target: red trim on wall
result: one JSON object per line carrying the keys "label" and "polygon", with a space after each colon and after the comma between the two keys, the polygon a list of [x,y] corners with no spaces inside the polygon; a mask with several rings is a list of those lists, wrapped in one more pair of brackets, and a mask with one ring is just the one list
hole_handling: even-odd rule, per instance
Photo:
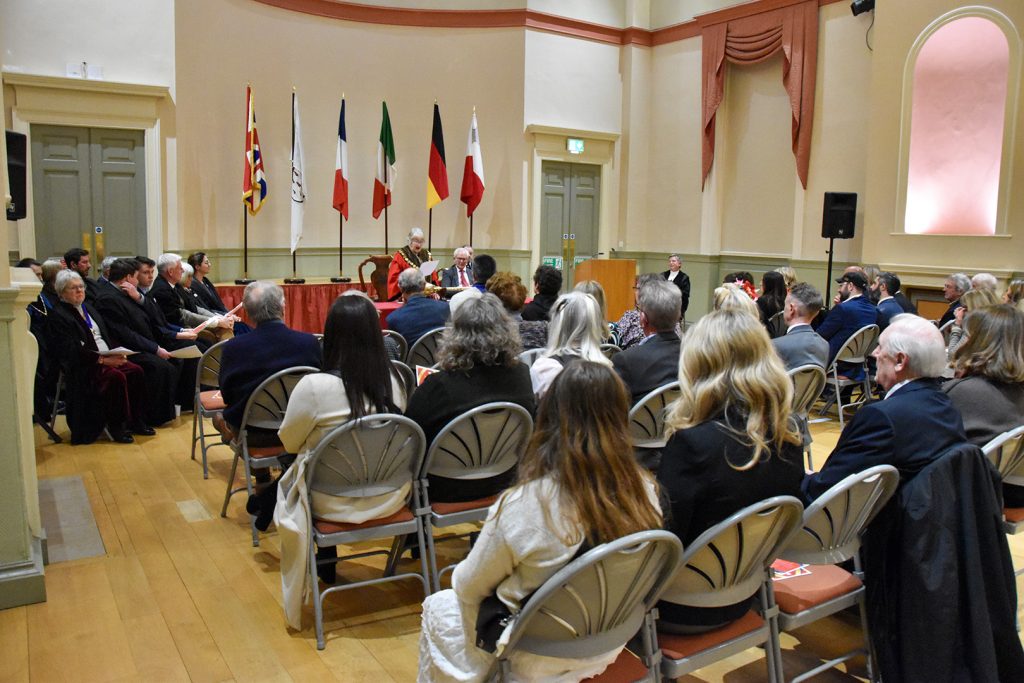
{"label": "red trim on wall", "polygon": [[[622,29],[525,9],[491,10],[451,10],[413,9],[371,6],[343,0],[254,0],[260,3],[286,10],[341,20],[386,25],[432,28],[526,28],[609,44],[620,45],[656,46],[700,36],[702,26],[754,15],[794,4],[802,0],[756,0],[702,15],[691,20],[652,31],[636,27]],[[847,0],[818,0],[818,5],[822,6]]]}

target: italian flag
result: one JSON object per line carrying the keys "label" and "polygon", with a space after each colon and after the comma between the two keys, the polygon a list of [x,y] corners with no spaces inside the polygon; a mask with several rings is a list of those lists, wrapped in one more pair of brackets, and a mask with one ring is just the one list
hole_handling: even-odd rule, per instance
{"label": "italian flag", "polygon": [[386,102],[383,102],[382,122],[377,155],[376,177],[374,187],[372,214],[374,219],[378,218],[386,206],[390,205],[396,174],[396,158],[392,131]]}
{"label": "italian flag", "polygon": [[463,181],[460,194],[461,201],[467,205],[467,216],[471,216],[481,201],[484,191],[484,177],[482,157],[476,114],[474,110],[471,126],[469,131]]}

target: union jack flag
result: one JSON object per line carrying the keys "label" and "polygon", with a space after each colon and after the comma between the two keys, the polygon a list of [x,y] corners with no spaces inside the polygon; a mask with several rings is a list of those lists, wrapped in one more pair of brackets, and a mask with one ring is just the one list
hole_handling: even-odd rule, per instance
{"label": "union jack flag", "polygon": [[247,86],[247,128],[245,146],[245,157],[243,187],[243,201],[247,208],[250,215],[255,215],[261,208],[266,198],[268,190],[256,125],[252,91],[251,86]]}

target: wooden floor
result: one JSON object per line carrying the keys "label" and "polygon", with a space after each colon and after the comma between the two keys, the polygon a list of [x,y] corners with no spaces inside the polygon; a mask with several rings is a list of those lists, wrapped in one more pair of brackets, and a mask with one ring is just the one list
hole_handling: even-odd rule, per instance
{"label": "wooden floor", "polygon": [[[81,475],[107,552],[104,556],[50,565],[46,570],[46,603],[0,611],[0,681],[198,681],[329,680],[378,683],[415,681],[421,593],[415,582],[401,582],[331,596],[326,609],[327,649],[317,652],[309,607],[302,632],[293,632],[285,627],[281,605],[278,540],[272,528],[258,548],[252,548],[242,495],[233,498],[227,519],[218,517],[230,461],[227,447],[212,449],[210,480],[203,480],[200,466],[189,459],[190,415],[133,445],[96,444],[88,446],[51,445],[37,428],[37,464],[40,478]],[[818,662],[818,656],[845,651],[858,643],[860,630],[855,619],[829,618],[784,638],[786,668],[791,675]],[[754,649],[681,680],[741,682],[766,680],[763,653]],[[816,464],[821,464],[839,436],[837,423],[814,424]],[[816,681],[863,680],[863,660],[854,660],[847,671],[833,669]],[[377,558],[340,573],[365,576],[383,566]],[[1011,541],[1017,567],[1024,564],[1024,543]],[[454,559],[465,547],[452,542],[445,551]]]}

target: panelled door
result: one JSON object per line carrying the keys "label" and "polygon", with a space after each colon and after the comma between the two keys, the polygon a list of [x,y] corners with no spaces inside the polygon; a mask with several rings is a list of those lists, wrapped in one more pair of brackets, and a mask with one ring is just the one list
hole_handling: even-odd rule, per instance
{"label": "panelled door", "polygon": [[63,126],[33,125],[31,129],[31,155],[37,257],[59,256],[74,245],[89,249],[96,269],[104,256],[146,254],[145,164],[143,131]]}
{"label": "panelled door", "polygon": [[600,197],[600,165],[545,161],[542,164],[542,196],[541,225],[542,263],[554,265],[562,270],[564,282],[563,291],[568,291],[574,284],[575,267],[581,262],[597,255]]}

